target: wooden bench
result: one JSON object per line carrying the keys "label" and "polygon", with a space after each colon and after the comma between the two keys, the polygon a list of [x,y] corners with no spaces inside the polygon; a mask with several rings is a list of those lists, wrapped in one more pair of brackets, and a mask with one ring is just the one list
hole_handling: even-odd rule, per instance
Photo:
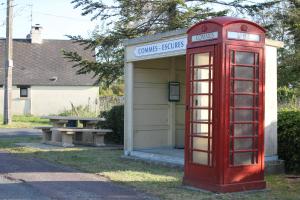
{"label": "wooden bench", "polygon": [[[73,147],[76,142],[82,144],[86,144],[96,146],[104,146],[104,136],[108,133],[112,132],[112,130],[108,129],[97,129],[77,128],[51,128],[50,131],[60,132],[62,136],[62,141],[61,145],[64,147]],[[92,136],[91,139],[91,143],[89,142],[75,140],[75,138],[76,134],[80,134],[84,135],[87,134]]]}
{"label": "wooden bench", "polygon": [[35,127],[35,129],[38,129],[42,131],[42,143],[50,143],[52,139],[52,133],[51,129],[54,127],[46,126],[42,126],[44,127]]}

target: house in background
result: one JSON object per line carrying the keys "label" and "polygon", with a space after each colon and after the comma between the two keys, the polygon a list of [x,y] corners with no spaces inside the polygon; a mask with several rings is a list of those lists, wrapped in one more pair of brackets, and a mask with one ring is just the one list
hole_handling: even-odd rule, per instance
{"label": "house in background", "polygon": [[[98,87],[94,85],[95,81],[91,75],[76,75],[77,69],[71,67],[75,64],[63,58],[62,50],[71,51],[76,51],[86,59],[95,60],[93,56],[94,51],[88,50],[84,50],[84,47],[69,40],[50,40],[42,39],[42,27],[38,25],[32,27],[31,32],[26,39],[14,39],[13,44],[13,58],[14,62],[13,75],[12,110],[13,114],[24,114],[41,115],[56,114],[66,109],[71,108],[71,103],[74,105],[87,105],[98,97],[99,92]],[[0,86],[0,114],[3,113],[3,97],[4,71],[5,39],[0,39]]]}

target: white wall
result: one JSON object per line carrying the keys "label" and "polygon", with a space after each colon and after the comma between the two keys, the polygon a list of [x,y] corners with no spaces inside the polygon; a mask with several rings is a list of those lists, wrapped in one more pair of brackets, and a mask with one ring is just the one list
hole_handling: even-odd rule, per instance
{"label": "white wall", "polygon": [[266,60],[265,65],[265,151],[266,159],[276,159],[277,153],[277,47],[267,46],[265,48],[265,56]]}
{"label": "white wall", "polygon": [[[41,115],[58,114],[58,113],[71,108],[71,101],[75,106],[80,105],[88,105],[89,103],[93,104],[95,100],[98,96],[98,87],[88,86],[33,86],[27,90],[29,90],[29,94],[28,98],[20,98],[20,89],[16,87],[13,87],[13,102],[12,106],[13,114],[20,114],[18,115],[26,114],[30,114],[39,116]],[[3,88],[1,88],[0,95],[0,112],[3,113]]]}
{"label": "white wall", "polygon": [[[30,102],[30,98],[20,97],[20,88],[18,88],[14,86],[12,89],[12,113],[15,114],[21,115],[24,114],[30,114],[31,107]],[[3,115],[4,98],[3,94],[4,94],[3,86],[0,90],[0,115]],[[28,88],[28,92],[30,96],[30,88]]]}
{"label": "white wall", "polygon": [[134,65],[134,80],[133,117],[133,122],[134,126],[133,135],[133,149],[156,147],[167,146],[169,145],[169,118],[168,114],[169,106],[168,102],[167,85],[169,78],[169,73],[170,59],[160,59],[158,60],[152,60],[140,62],[136,62]]}
{"label": "white wall", "polygon": [[184,142],[185,122],[185,102],[186,84],[186,80],[185,73],[186,57],[184,56],[179,56],[181,57],[176,57],[176,81],[180,81],[180,93],[181,98],[179,102],[176,102],[176,109],[175,113],[176,117],[175,126],[176,126],[175,135],[175,147],[179,148],[183,148],[184,146]]}
{"label": "white wall", "polygon": [[[137,149],[159,147],[184,147],[185,102],[185,56],[178,56],[171,58],[150,60],[134,63],[133,110],[133,148]],[[180,102],[169,102],[168,97],[168,81],[180,81],[181,97]]]}
{"label": "white wall", "polygon": [[31,89],[31,98],[32,102],[31,103],[32,107],[31,111],[33,115],[39,115],[56,114],[66,109],[70,109],[72,102],[75,106],[80,105],[88,105],[89,103],[93,103],[98,96],[99,92],[98,91],[98,87],[84,86],[54,86],[56,87],[50,86],[33,86]]}

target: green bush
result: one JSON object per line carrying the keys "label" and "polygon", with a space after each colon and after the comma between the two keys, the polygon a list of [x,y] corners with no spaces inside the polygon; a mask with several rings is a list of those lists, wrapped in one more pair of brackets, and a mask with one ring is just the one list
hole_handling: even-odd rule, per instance
{"label": "green bush", "polygon": [[114,130],[112,134],[107,134],[105,137],[106,142],[109,143],[123,144],[124,136],[124,106],[122,105],[118,105],[120,106],[115,106],[110,110],[102,113],[101,116],[102,117],[106,118],[106,122],[100,125],[101,127],[102,128],[106,128]]}
{"label": "green bush", "polygon": [[298,109],[283,109],[279,111],[278,116],[278,154],[281,159],[285,160],[285,167],[287,172],[300,172],[300,110]]}
{"label": "green bush", "polygon": [[286,87],[279,87],[277,90],[278,97],[278,101],[281,103],[285,103],[294,102],[296,101],[296,90],[292,88],[289,88],[285,86]]}
{"label": "green bush", "polygon": [[283,108],[287,108],[291,109],[298,108],[299,110],[300,106],[300,89],[298,88],[289,88],[285,86],[286,87],[279,87],[277,91],[279,107],[280,109]]}

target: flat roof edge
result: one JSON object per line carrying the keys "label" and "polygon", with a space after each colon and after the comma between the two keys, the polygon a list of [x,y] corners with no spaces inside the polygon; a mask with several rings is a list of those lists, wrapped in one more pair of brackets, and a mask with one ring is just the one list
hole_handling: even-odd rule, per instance
{"label": "flat roof edge", "polygon": [[268,46],[272,46],[278,48],[283,48],[284,47],[284,43],[280,41],[269,39],[266,38],[265,41],[265,45]]}
{"label": "flat roof edge", "polygon": [[127,39],[123,41],[123,42],[125,46],[130,46],[145,43],[147,43],[160,40],[166,38],[175,36],[184,35],[186,34],[187,29],[179,29],[171,31],[170,31],[158,33],[152,35],[148,35],[135,38],[131,39]]}
{"label": "flat roof edge", "polygon": [[[189,29],[179,29],[175,30],[166,32],[156,33],[157,34],[143,36],[131,39],[127,39],[123,41],[124,45],[127,46],[133,46],[135,45],[148,43],[161,40],[175,36],[186,35],[186,31]],[[269,39],[266,38],[265,43],[268,46],[272,46],[278,48],[282,48],[284,47],[284,43],[280,41]]]}

